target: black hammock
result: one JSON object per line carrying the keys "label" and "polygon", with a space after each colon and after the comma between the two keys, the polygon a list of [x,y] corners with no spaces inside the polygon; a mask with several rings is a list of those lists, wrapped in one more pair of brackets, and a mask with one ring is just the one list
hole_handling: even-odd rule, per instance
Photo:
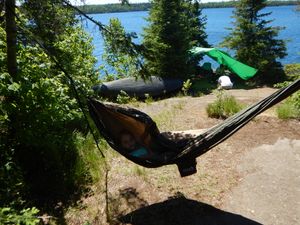
{"label": "black hammock", "polygon": [[[245,125],[256,116],[289,96],[300,89],[300,79],[279,90],[255,104],[241,111],[227,119],[223,122],[209,129],[203,133],[195,137],[184,137],[179,140],[167,138],[166,136],[159,132],[155,122],[146,114],[133,108],[121,107],[114,104],[105,104],[93,99],[89,99],[88,103],[90,114],[102,136],[106,139],[110,146],[128,159],[139,165],[150,168],[156,168],[164,165],[175,164],[178,166],[181,176],[187,176],[196,173],[196,158],[214,147],[232,135]],[[132,156],[129,151],[123,148],[120,143],[120,133],[125,130],[130,132],[141,146],[154,152],[155,157],[151,157],[146,159]]]}

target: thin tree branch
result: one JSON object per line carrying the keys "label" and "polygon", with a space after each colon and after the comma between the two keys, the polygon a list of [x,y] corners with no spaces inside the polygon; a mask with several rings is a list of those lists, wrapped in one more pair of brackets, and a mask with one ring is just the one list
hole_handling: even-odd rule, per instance
{"label": "thin tree branch", "polygon": [[105,27],[105,25],[89,16],[81,10],[78,8],[74,6],[66,0],[63,0],[64,3],[69,7],[76,11],[87,19],[94,23],[95,24],[102,30],[107,32],[111,32]]}

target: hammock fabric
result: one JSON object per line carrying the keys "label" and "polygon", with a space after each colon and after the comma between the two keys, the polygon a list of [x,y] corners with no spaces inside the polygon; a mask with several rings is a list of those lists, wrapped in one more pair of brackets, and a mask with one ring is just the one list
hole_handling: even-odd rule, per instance
{"label": "hammock fabric", "polygon": [[[127,108],[112,104],[104,104],[94,99],[89,99],[88,102],[90,114],[98,129],[101,134],[106,140],[110,146],[128,159],[139,165],[150,168],[156,168],[164,165],[175,164],[178,166],[181,176],[187,176],[196,173],[196,158],[221,143],[240,129],[256,116],[284,99],[300,89],[300,79],[279,90],[255,104],[243,110],[196,137],[188,137],[184,138],[179,141],[166,138],[158,129],[155,123],[147,114],[132,108]],[[124,129],[132,134],[137,142],[145,148],[150,150],[155,153],[156,157],[145,159],[133,156],[125,149],[120,145],[120,134]]]}

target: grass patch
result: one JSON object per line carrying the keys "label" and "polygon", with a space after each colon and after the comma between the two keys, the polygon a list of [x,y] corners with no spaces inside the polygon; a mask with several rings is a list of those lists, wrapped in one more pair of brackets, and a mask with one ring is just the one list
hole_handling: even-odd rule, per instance
{"label": "grass patch", "polygon": [[185,101],[179,101],[178,103],[171,106],[170,105],[170,109],[164,110],[154,116],[153,115],[153,119],[156,123],[158,127],[162,130],[177,130],[178,128],[175,118],[176,118],[176,115],[181,114],[184,109],[184,107],[186,103]]}
{"label": "grass patch", "polygon": [[[76,179],[77,180],[84,179],[88,179],[88,180],[92,179],[93,183],[97,182],[102,179],[103,176],[104,160],[100,154],[98,150],[95,145],[94,140],[91,134],[86,135],[88,136],[83,136],[83,135],[79,133],[75,133],[75,143],[77,147],[77,150],[79,154],[79,157],[74,167],[74,175]],[[107,149],[109,148],[105,141],[104,140],[100,140],[99,144],[101,149]],[[84,183],[83,181],[79,183]]]}
{"label": "grass patch", "polygon": [[219,118],[224,119],[229,117],[240,111],[243,107],[240,103],[239,104],[235,98],[235,97],[224,94],[222,91],[217,94],[217,99],[212,103],[208,104],[207,108],[206,106],[206,111],[209,117],[214,118]]}
{"label": "grass patch", "polygon": [[[280,105],[278,106],[276,110],[278,118],[283,119],[300,119],[300,91],[296,92]],[[284,70],[286,75],[287,80],[284,82],[273,85],[277,88],[280,88],[285,87],[291,83],[291,82],[295,81],[300,78],[300,64],[289,64],[284,66]]]}
{"label": "grass patch", "polygon": [[278,106],[276,110],[278,118],[281,119],[300,119],[300,109],[297,108],[295,104],[291,101],[287,100],[288,101],[282,102],[284,103],[279,106]]}
{"label": "grass patch", "polygon": [[150,104],[154,102],[154,100],[151,95],[147,94],[145,94],[145,100],[144,100],[146,104]]}
{"label": "grass patch", "polygon": [[174,115],[175,117],[175,112],[170,110],[166,110],[162,112],[154,116],[153,115],[153,119],[156,123],[159,128],[163,130],[168,129],[172,129],[174,125],[173,120]]}
{"label": "grass patch", "polygon": [[137,176],[144,177],[142,178],[146,179],[146,172],[145,168],[137,165],[135,165],[134,168],[134,172]]}

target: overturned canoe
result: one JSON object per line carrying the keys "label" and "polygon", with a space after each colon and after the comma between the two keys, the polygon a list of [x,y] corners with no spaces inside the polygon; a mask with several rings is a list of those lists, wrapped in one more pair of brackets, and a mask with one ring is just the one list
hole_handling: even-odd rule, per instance
{"label": "overturned canoe", "polygon": [[158,97],[175,92],[181,90],[183,83],[183,79],[171,78],[162,78],[153,76],[148,80],[144,81],[143,79],[127,78],[117,80],[109,82],[105,82],[92,88],[101,96],[105,97],[114,98],[119,95],[121,91],[125,91],[129,96],[134,97],[144,98],[146,94],[153,97]]}

